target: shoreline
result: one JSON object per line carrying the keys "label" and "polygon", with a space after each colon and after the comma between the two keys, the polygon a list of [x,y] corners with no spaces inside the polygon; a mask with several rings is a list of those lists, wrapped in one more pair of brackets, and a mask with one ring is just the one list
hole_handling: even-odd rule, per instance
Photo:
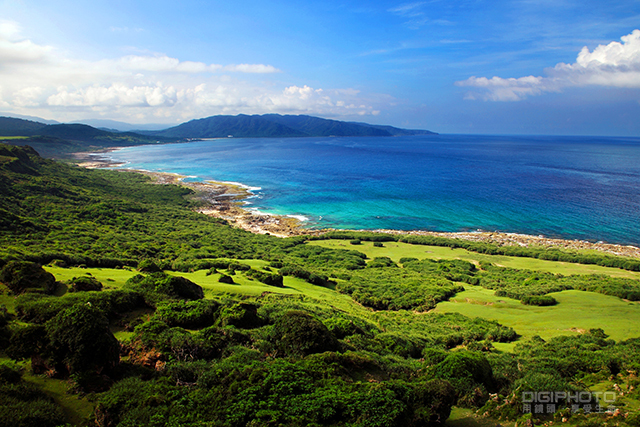
{"label": "shoreline", "polygon": [[[640,248],[635,246],[598,242],[594,243],[589,241],[552,238],[508,232],[491,232],[478,230],[473,232],[446,232],[419,230],[394,230],[386,229],[364,230],[317,229],[306,229],[299,219],[289,216],[250,211],[243,206],[246,200],[254,195],[247,186],[237,183],[212,181],[196,182],[184,182],[187,177],[176,173],[160,172],[123,168],[117,170],[140,173],[149,176],[157,184],[172,184],[187,187],[195,192],[190,197],[202,204],[195,210],[200,213],[222,219],[239,228],[257,234],[268,234],[283,238],[304,235],[320,235],[330,231],[350,231],[373,232],[400,235],[419,235],[459,239],[495,244],[499,246],[512,246],[554,248],[569,250],[590,250],[620,256],[640,259]],[[73,154],[79,161],[77,165],[88,169],[121,167],[126,164],[122,162],[114,162],[104,154],[121,148],[115,147],[88,153],[82,152]]]}
{"label": "shoreline", "polygon": [[130,169],[120,169],[127,171],[136,172],[151,177],[155,183],[163,185],[170,184],[179,185],[190,189],[194,191],[190,198],[197,201],[201,204],[195,211],[213,217],[223,219],[237,227],[258,234],[268,234],[283,238],[292,236],[310,234],[302,229],[302,222],[298,219],[280,215],[275,215],[259,212],[252,212],[243,207],[245,200],[253,196],[250,188],[240,184],[214,181],[194,182],[185,182],[184,179],[189,177],[172,173],[158,172]]}

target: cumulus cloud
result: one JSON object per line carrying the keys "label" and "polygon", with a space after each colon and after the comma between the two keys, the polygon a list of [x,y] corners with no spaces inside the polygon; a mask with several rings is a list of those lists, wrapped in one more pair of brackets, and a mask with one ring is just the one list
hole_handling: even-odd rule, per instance
{"label": "cumulus cloud", "polygon": [[125,121],[141,121],[160,118],[173,122],[215,114],[262,113],[266,112],[305,113],[331,116],[376,114],[380,111],[363,102],[357,91],[349,89],[332,90],[280,83],[268,79],[280,72],[276,67],[266,64],[217,64],[181,60],[164,54],[146,55],[134,55],[90,61],[66,57],[53,47],[39,45],[21,36],[19,24],[0,20],[0,104],[6,110],[29,115],[39,115],[60,120],[72,120],[98,114]]}
{"label": "cumulus cloud", "polygon": [[15,63],[30,63],[45,60],[52,50],[52,48],[47,46],[40,46],[35,44],[28,40],[15,40],[19,37],[20,29],[18,24],[14,22],[1,20],[0,23],[0,67],[5,68]]}
{"label": "cumulus cloud", "polygon": [[490,79],[483,77],[471,77],[467,80],[456,82],[456,85],[463,87],[473,87],[481,90],[467,93],[466,99],[480,99],[496,101],[516,101],[546,92],[556,92],[568,87],[602,86],[640,89],[640,30],[635,29],[631,34],[621,37],[621,42],[612,42],[606,45],[599,45],[591,52],[587,47],[583,47],[577,57],[576,62],[571,64],[559,63],[554,67],[545,70],[546,76],[537,77],[531,76],[516,78],[506,78],[494,77]]}
{"label": "cumulus cloud", "polygon": [[50,106],[68,106],[72,107],[91,106],[122,106],[129,107],[133,106],[144,107],[171,106],[175,104],[177,100],[177,91],[173,86],[165,87],[158,85],[154,87],[146,86],[136,86],[132,87],[122,84],[114,84],[108,87],[99,86],[70,90],[65,87],[58,88],[57,92],[47,98],[46,103]]}

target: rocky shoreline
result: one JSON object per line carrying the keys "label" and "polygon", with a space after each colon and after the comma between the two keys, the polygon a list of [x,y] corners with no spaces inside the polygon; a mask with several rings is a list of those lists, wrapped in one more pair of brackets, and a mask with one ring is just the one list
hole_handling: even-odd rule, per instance
{"label": "rocky shoreline", "polygon": [[[262,234],[270,234],[282,237],[288,237],[298,235],[321,234],[330,230],[311,230],[303,228],[303,223],[294,218],[253,212],[247,210],[242,207],[242,201],[252,195],[250,191],[243,187],[232,184],[208,181],[203,183],[197,182],[192,183],[183,181],[184,177],[173,174],[142,171],[137,171],[152,177],[160,184],[173,184],[182,185],[192,189],[195,193],[193,197],[202,202],[203,206],[197,209],[200,213],[224,219],[238,227],[251,232]],[[455,232],[409,231],[378,229],[380,230],[360,230],[402,235],[402,234],[423,235],[468,240],[495,244],[499,246],[511,246],[555,248],[569,250],[592,250],[625,257],[640,258],[640,247],[611,244],[601,242],[595,243],[582,240],[571,240],[551,238],[513,233],[475,231],[477,232]]]}
{"label": "rocky shoreline", "polygon": [[269,234],[281,237],[309,234],[308,230],[303,229],[299,220],[290,217],[253,212],[243,208],[246,199],[253,195],[250,190],[242,186],[229,183],[211,181],[199,182],[184,182],[185,177],[177,174],[136,170],[128,170],[146,175],[152,178],[156,184],[172,184],[187,187],[195,192],[189,197],[196,201],[199,206],[195,208],[197,212],[225,220],[237,227],[258,234]]}
{"label": "rocky shoreline", "polygon": [[590,250],[609,253],[615,255],[636,258],[640,258],[640,248],[633,246],[612,244],[601,242],[594,243],[582,240],[571,240],[552,238],[514,233],[477,231],[475,232],[443,232],[421,231],[376,230],[372,230],[376,232],[395,234],[401,234],[424,235],[448,238],[453,238],[494,244],[498,246],[513,246],[530,247],[553,248],[569,250]]}
{"label": "rocky shoreline", "polygon": [[[245,200],[253,195],[245,186],[228,183],[211,181],[201,182],[184,182],[185,177],[177,174],[128,169],[123,170],[149,175],[157,184],[172,184],[184,186],[195,191],[191,197],[199,203],[198,212],[225,220],[237,227],[257,234],[268,234],[280,237],[287,237],[299,235],[315,235],[322,234],[333,229],[315,230],[304,229],[302,221],[290,217],[253,212],[244,208]],[[513,246],[555,248],[567,250],[590,250],[628,257],[640,259],[640,248],[636,247],[599,242],[595,243],[582,240],[569,240],[513,233],[477,231],[473,232],[458,232],[410,231],[378,229],[380,230],[357,230],[394,234],[424,235],[489,243],[501,246]],[[79,160],[78,166],[89,168],[106,168],[122,166],[122,163],[116,163],[101,154],[112,151],[108,149],[94,153],[78,153],[74,156]]]}

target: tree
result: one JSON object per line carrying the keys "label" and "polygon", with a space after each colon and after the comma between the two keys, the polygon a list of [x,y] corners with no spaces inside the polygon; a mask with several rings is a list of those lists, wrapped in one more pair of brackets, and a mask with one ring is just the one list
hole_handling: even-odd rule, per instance
{"label": "tree", "polygon": [[101,291],[103,287],[101,283],[95,278],[90,276],[83,276],[79,277],[75,277],[69,281],[70,289],[69,287],[69,292],[97,291]]}
{"label": "tree", "polygon": [[287,356],[303,356],[315,353],[329,351],[333,351],[337,349],[337,342],[335,338],[328,329],[321,321],[302,311],[293,310],[285,313],[279,318],[275,322],[272,332],[272,340],[283,354]]}
{"label": "tree", "polygon": [[63,311],[47,322],[45,326],[50,343],[50,351],[52,362],[56,365],[63,365],[69,373],[88,371],[99,373],[113,369],[119,362],[119,343],[109,329],[109,323],[107,317],[98,309],[88,303],[75,305]]}
{"label": "tree", "polygon": [[6,285],[10,290],[17,294],[33,291],[38,292],[43,292],[49,294],[53,293],[55,286],[55,278],[52,274],[47,272],[38,264],[26,261],[10,261],[4,266],[0,272],[0,281]]}

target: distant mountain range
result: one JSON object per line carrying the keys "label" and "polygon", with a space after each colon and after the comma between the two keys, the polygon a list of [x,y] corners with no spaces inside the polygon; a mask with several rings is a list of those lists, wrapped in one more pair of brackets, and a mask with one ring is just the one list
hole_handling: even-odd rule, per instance
{"label": "distant mountain range", "polygon": [[426,135],[435,133],[424,130],[409,130],[386,126],[371,125],[364,123],[346,122],[303,115],[289,115],[268,114],[262,115],[215,116],[190,121],[165,130],[153,132],[141,132],[145,134],[165,137],[184,138],[216,138],[232,136],[237,137],[317,137],[340,136],[386,136],[413,135]]}
{"label": "distant mountain range", "polygon": [[121,128],[137,126],[115,121],[96,120],[92,123],[107,125],[108,129],[94,127],[87,124],[48,124],[33,120],[11,117],[0,117],[0,140],[17,145],[30,145],[46,157],[54,157],[75,151],[87,151],[107,147],[176,142],[188,139],[242,137],[311,137],[356,136],[382,137],[416,135],[436,135],[428,130],[410,130],[387,126],[333,120],[304,115],[289,115],[267,114],[261,115],[215,116],[191,121],[163,130],[140,130],[140,128],[151,128],[159,125],[139,125],[135,132],[122,132],[111,128],[113,124]]}

